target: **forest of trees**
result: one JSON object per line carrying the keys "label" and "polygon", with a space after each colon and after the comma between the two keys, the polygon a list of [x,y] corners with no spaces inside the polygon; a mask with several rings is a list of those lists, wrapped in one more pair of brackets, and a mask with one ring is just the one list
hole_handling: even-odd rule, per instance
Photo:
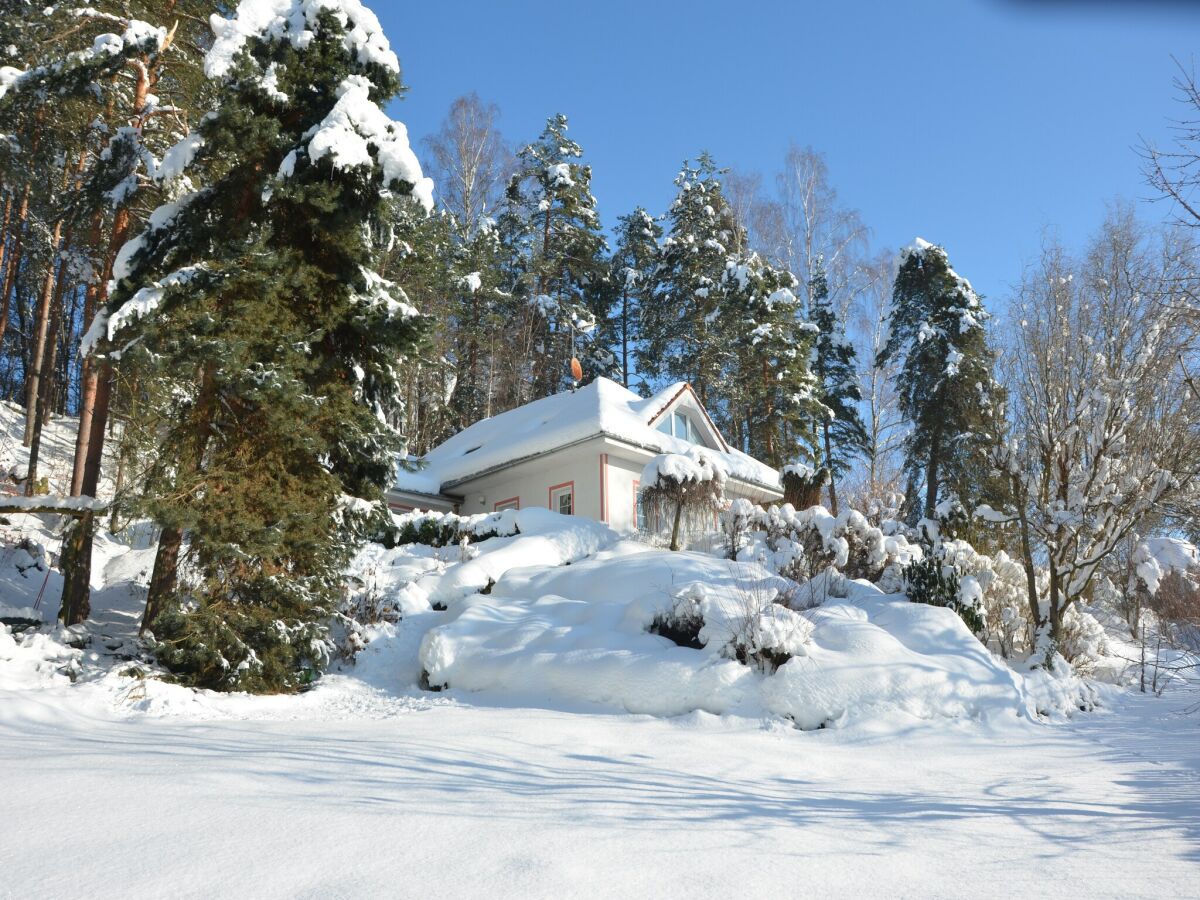
{"label": "forest of trees", "polygon": [[[402,90],[399,64],[368,19],[312,12],[305,41],[288,29],[209,28],[224,4],[190,0],[34,7],[20,0],[0,0],[0,396],[24,409],[28,469],[8,473],[13,494],[47,495],[38,450],[44,424],[56,415],[79,417],[69,497],[44,496],[40,506],[70,512],[61,618],[70,625],[87,618],[91,544],[95,529],[148,518],[160,532],[143,626],[165,664],[191,684],[290,691],[322,668],[323,631],[347,558],[388,516],[382,498],[398,454],[418,455],[477,420],[572,387],[571,361],[644,395],[673,381],[690,381],[730,443],[774,466],[804,473],[808,498],[916,528],[921,520],[1022,561],[1031,617],[1056,638],[1066,610],[1105,583],[1130,590],[1138,540],[1154,532],[1197,537],[1200,396],[1189,375],[1198,365],[1200,258],[1190,206],[1179,223],[1152,227],[1130,206],[1115,204],[1079,252],[1048,240],[1011,294],[986,306],[938,244],[878,249],[860,215],[840,202],[824,157],[810,148],[790,148],[773,179],[727,170],[705,153],[681,163],[668,209],[600,210],[591,192],[592,168],[561,113],[516,143],[499,131],[500,109],[472,94],[455,100],[441,125],[416,149],[381,109]],[[1152,182],[1183,202],[1190,138],[1173,155],[1150,153]],[[95,504],[102,477],[114,486],[115,501]]]}

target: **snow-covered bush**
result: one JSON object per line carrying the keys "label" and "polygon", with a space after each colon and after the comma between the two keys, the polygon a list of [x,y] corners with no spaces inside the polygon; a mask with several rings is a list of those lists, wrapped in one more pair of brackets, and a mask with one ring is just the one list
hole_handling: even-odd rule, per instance
{"label": "snow-covered bush", "polygon": [[946,565],[952,566],[958,578],[959,603],[976,608],[982,617],[982,628],[977,630],[983,641],[1006,658],[1027,653],[1031,646],[1032,634],[1027,613],[1028,601],[1024,567],[1002,550],[991,556],[979,552],[966,540],[946,540],[941,542],[938,552]]}
{"label": "snow-covered bush", "polygon": [[685,454],[668,453],[656,456],[647,463],[641,475],[641,502],[645,509],[647,520],[671,521],[670,550],[680,550],[681,527],[685,517],[706,517],[717,512],[722,505],[727,474],[723,463],[705,448],[694,446]]}
{"label": "snow-covered bush", "polygon": [[805,646],[811,636],[812,623],[786,605],[787,597],[774,587],[758,583],[739,584],[734,592],[715,596],[701,583],[693,583],[674,595],[669,609],[655,616],[648,630],[671,640],[678,645],[695,649],[713,648],[724,658],[734,660],[766,674],[772,673],[793,657],[806,655]]}
{"label": "snow-covered bush", "polygon": [[899,569],[921,556],[921,550],[899,533],[889,534],[870,524],[861,513],[850,509],[834,517],[824,507],[816,506],[798,511],[790,504],[763,509],[743,500],[735,500],[725,514],[724,520],[729,555],[734,559],[760,561],[779,574],[798,582],[809,581],[831,566],[849,578],[860,578],[882,583],[884,591],[899,588]]}
{"label": "snow-covered bush", "polygon": [[514,510],[505,510],[492,513],[463,516],[453,513],[417,511],[392,516],[393,524],[386,535],[381,536],[381,542],[390,547],[408,544],[421,544],[433,547],[442,547],[469,542],[475,542],[498,536],[509,536],[519,533]]}
{"label": "snow-covered bush", "polygon": [[[906,567],[904,571],[905,591],[912,602],[952,609],[957,612],[972,632],[978,635],[984,630],[984,620],[981,607],[981,597],[978,582],[973,579],[960,579],[955,567],[935,551]],[[967,581],[965,592],[963,581]]]}
{"label": "snow-covered bush", "polygon": [[1102,625],[1087,607],[1076,603],[1069,607],[1064,614],[1061,633],[1058,643],[1058,651],[1071,665],[1076,672],[1082,675],[1092,674],[1100,661],[1111,655],[1107,635]]}

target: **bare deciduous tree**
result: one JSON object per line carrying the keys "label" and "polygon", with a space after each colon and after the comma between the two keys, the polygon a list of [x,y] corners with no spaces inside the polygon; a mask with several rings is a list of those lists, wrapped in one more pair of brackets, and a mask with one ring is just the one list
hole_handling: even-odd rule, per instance
{"label": "bare deciduous tree", "polygon": [[1084,259],[1074,261],[1059,246],[1047,246],[1039,263],[1026,274],[1016,297],[1010,392],[1012,433],[997,443],[995,461],[1011,482],[1014,504],[1004,513],[982,510],[987,518],[1018,524],[1029,583],[1031,615],[1042,623],[1033,577],[1034,555],[1048,563],[1048,622],[1052,639],[1060,637],[1064,615],[1073,604],[1086,597],[1102,564],[1133,532],[1155,522],[1170,502],[1195,498],[1200,439],[1196,426],[1200,405],[1184,387],[1175,360],[1198,338],[1194,320],[1165,300],[1195,267],[1195,246],[1177,231],[1163,233],[1158,240],[1139,225],[1130,210],[1118,207],[1110,215]]}
{"label": "bare deciduous tree", "polygon": [[514,167],[513,154],[498,129],[499,109],[495,103],[485,103],[473,92],[455,100],[437,132],[422,141],[430,155],[428,167],[438,189],[440,203],[470,229],[495,206]]}

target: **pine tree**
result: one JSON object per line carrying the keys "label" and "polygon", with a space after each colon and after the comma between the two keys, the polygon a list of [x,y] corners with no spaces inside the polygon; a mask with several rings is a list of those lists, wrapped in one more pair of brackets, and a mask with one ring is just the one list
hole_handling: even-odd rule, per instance
{"label": "pine tree", "polygon": [[[0,235],[0,343],[9,391],[20,370],[27,413],[26,436],[30,451],[26,490],[38,488],[42,425],[52,411],[65,412],[78,396],[79,429],[70,494],[95,496],[112,378],[106,366],[89,359],[77,368],[74,344],[104,300],[117,249],[171,177],[171,161],[163,155],[186,130],[184,124],[205,92],[198,88],[200,54],[194,49],[210,5],[199,0],[174,0],[165,11],[161,3],[101,1],[87,6],[61,5],[32,10],[26,3],[0,17],[7,67],[0,67],[0,132],[10,136],[0,144],[0,193],[6,213]],[[64,590],[60,616],[67,625],[82,622],[89,612],[90,552],[94,512],[88,508],[65,535],[63,554]],[[15,311],[19,329],[8,330],[10,309]]]}
{"label": "pine tree", "polygon": [[637,349],[642,337],[642,322],[644,311],[652,304],[652,293],[657,270],[662,228],[658,221],[643,208],[639,207],[631,213],[620,218],[616,234],[616,247],[610,263],[609,283],[616,295],[606,332],[611,335],[610,345],[618,362],[621,383],[629,388]]}
{"label": "pine tree", "polygon": [[817,400],[817,383],[808,365],[816,328],[803,317],[795,277],[788,271],[770,264],[755,252],[742,252],[728,259],[721,285],[722,306],[719,324],[721,332],[730,335],[733,356],[722,386],[728,433],[740,448],[778,468],[791,463],[811,461],[809,426]]}
{"label": "pine tree", "polygon": [[813,351],[812,368],[817,383],[820,400],[819,437],[819,456],[824,467],[829,470],[828,488],[831,512],[836,515],[838,511],[836,484],[839,477],[845,473],[854,457],[866,452],[867,436],[858,408],[862,395],[857,373],[856,354],[845,333],[844,324],[831,304],[823,259],[817,257],[811,278],[809,318],[818,331]]}
{"label": "pine tree", "polygon": [[745,239],[722,192],[719,170],[709,155],[703,153],[694,167],[686,162],[674,182],[679,190],[668,213],[668,233],[661,250],[652,300],[643,310],[644,343],[638,354],[639,368],[653,380],[685,380],[692,383],[705,406],[714,411],[721,375],[729,363],[730,336],[722,331],[723,281],[729,256],[741,250]]}
{"label": "pine tree", "polygon": [[405,128],[385,117],[379,106],[399,91],[399,67],[374,15],[356,2],[294,3],[269,22],[252,15],[255,6],[245,1],[231,20],[214,19],[216,38],[204,66],[217,88],[216,103],[181,150],[196,190],[156,210],[145,232],[124,247],[116,265],[117,290],[91,336],[120,368],[176,384],[157,413],[170,454],[149,473],[142,507],[162,528],[145,617],[163,662],[187,683],[220,689],[293,690],[320,671],[327,643],[324,619],[339,593],[343,568],[358,541],[387,515],[383,497],[404,439],[389,423],[401,402],[401,367],[425,323],[399,289],[374,271],[380,247],[387,245],[387,205],[408,194],[431,207],[431,189],[408,145]]}
{"label": "pine tree", "polygon": [[523,349],[528,361],[529,392],[519,402],[555,394],[569,382],[569,362],[581,343],[587,346],[604,302],[606,274],[603,256],[606,249],[590,188],[591,168],[578,162],[584,154],[580,145],[566,136],[568,118],[561,114],[549,118],[540,138],[518,152],[517,169],[506,193],[501,225],[507,249],[517,257],[508,269],[511,294],[521,305],[521,321],[526,322],[527,336]]}
{"label": "pine tree", "polygon": [[[905,500],[905,516],[911,524],[922,516],[934,520],[939,500],[951,493],[965,503],[970,503],[988,469],[981,461],[979,436],[998,391],[992,376],[993,356],[986,342],[984,323],[990,318],[970,284],[951,268],[944,249],[919,239],[903,251],[894,286],[889,321],[889,338],[880,356],[881,364],[894,357],[902,360],[896,380],[901,412],[911,428],[906,443],[905,469],[909,487]],[[925,489],[924,503],[918,502],[917,487],[923,480]]]}

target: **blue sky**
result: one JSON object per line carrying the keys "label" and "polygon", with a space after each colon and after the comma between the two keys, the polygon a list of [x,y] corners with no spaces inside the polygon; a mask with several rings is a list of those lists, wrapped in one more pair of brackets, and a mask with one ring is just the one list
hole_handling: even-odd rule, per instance
{"label": "blue sky", "polygon": [[[594,189],[605,226],[640,203],[655,213],[666,209],[680,162],[707,148],[722,165],[772,175],[791,141],[823,151],[843,201],[861,212],[879,249],[900,247],[918,235],[946,246],[955,267],[998,306],[1026,262],[1035,258],[1047,227],[1077,247],[1098,224],[1107,200],[1147,198],[1135,149],[1141,135],[1160,141],[1169,135],[1168,119],[1183,112],[1173,93],[1174,55],[1189,64],[1200,45],[1200,3],[1141,0],[965,0],[737,2],[481,0],[395,3],[378,0],[373,4],[400,58],[410,95],[391,110],[417,138],[436,129],[453,98],[473,90],[501,107],[503,131],[516,144],[535,138],[548,115],[562,110],[594,169]],[[1158,221],[1169,212],[1163,205],[1144,205],[1143,214]]]}

